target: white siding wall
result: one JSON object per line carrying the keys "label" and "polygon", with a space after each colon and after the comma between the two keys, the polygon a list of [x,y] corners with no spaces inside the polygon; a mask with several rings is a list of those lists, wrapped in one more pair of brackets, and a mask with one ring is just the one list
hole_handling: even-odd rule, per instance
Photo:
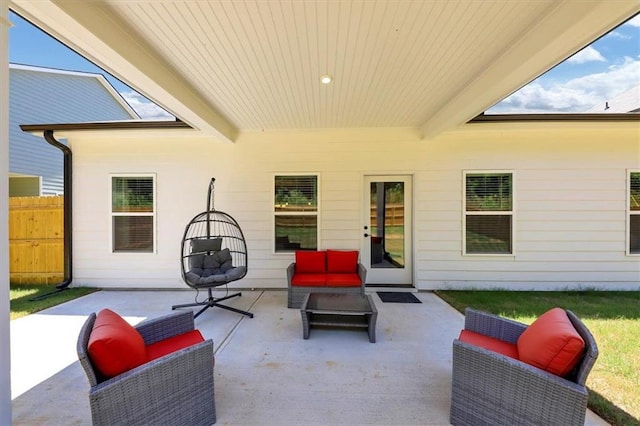
{"label": "white siding wall", "polygon": [[[318,172],[320,179],[320,248],[360,248],[363,222],[362,199],[364,174],[410,174],[414,176],[414,283],[419,289],[464,288],[560,289],[594,287],[640,289],[640,257],[625,255],[626,215],[626,169],[640,167],[640,145],[636,123],[610,124],[539,124],[519,125],[477,124],[429,141],[420,141],[413,130],[369,130],[257,133],[242,134],[234,145],[187,137],[134,139],[69,136],[74,156],[74,279],[76,284],[109,287],[182,287],[179,268],[180,239],[189,219],[206,208],[206,193],[210,177],[216,177],[215,207],[236,217],[248,240],[250,273],[236,287],[286,288],[284,269],[294,259],[292,254],[272,254],[272,197],[274,173]],[[462,256],[462,170],[514,170],[515,195],[515,255],[506,256]],[[157,175],[158,216],[158,249],[156,254],[110,253],[110,173],[153,173]]]}

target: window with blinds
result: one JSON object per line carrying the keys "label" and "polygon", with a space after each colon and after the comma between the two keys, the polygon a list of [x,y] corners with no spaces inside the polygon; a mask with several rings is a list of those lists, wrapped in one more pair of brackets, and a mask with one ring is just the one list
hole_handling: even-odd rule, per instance
{"label": "window with blinds", "polygon": [[275,175],[274,180],[274,252],[291,252],[297,250],[316,250],[318,246],[318,175]]}
{"label": "window with blinds", "polygon": [[473,172],[464,172],[464,217],[463,221],[464,227],[463,254],[513,254],[513,172]]}
{"label": "window with blinds", "polygon": [[112,176],[111,181],[112,189],[111,193],[112,217],[112,252],[154,252],[155,204],[155,197],[154,176],[147,175],[133,176]]}
{"label": "window with blinds", "polygon": [[627,244],[629,254],[640,254],[640,171],[629,171],[628,180],[629,189],[628,192],[628,246]]}

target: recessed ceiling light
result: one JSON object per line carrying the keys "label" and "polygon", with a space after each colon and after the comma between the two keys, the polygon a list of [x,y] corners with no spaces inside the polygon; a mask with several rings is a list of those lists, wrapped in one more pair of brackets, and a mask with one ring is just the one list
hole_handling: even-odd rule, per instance
{"label": "recessed ceiling light", "polygon": [[320,78],[321,83],[326,85],[332,82],[333,78],[331,75],[327,74],[323,75]]}

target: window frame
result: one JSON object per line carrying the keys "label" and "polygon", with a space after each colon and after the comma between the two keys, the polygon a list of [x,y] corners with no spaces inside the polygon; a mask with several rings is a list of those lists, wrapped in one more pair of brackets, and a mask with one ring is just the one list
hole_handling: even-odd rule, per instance
{"label": "window frame", "polygon": [[[515,230],[516,218],[516,188],[515,179],[516,175],[514,170],[496,169],[498,170],[490,169],[486,170],[463,170],[462,177],[462,256],[479,257],[514,257],[516,254],[516,234]],[[508,253],[469,253],[467,250],[467,216],[504,216],[506,215],[511,216],[511,226],[510,233],[511,251]],[[467,175],[511,175],[511,210],[467,211],[467,196],[466,192],[467,186]]]}
{"label": "window frame", "polygon": [[[314,172],[303,172],[301,173],[274,173],[272,177],[272,182],[271,189],[272,195],[271,199],[272,217],[271,244],[272,253],[276,255],[288,255],[294,253],[296,249],[288,250],[276,250],[276,216],[303,216],[316,217],[316,249],[320,250],[320,231],[321,191],[321,184],[320,173]],[[276,179],[282,176],[291,177],[296,176],[307,177],[311,176],[316,178],[316,210],[313,212],[280,212],[276,211],[276,202],[275,198],[276,188]]]}
{"label": "window frame", "polygon": [[631,217],[636,215],[640,216],[640,210],[631,210],[631,174],[640,174],[640,169],[628,169],[626,176],[626,222],[627,228],[626,232],[625,251],[627,256],[640,256],[640,250],[631,252]]}
{"label": "window frame", "polygon": [[[114,254],[145,255],[157,253],[157,190],[157,177],[155,173],[111,173],[109,176],[109,186],[110,234],[110,252]],[[113,212],[113,178],[151,178],[152,182],[152,195],[153,197],[152,212]],[[114,217],[132,217],[134,216],[141,217],[152,217],[152,224],[153,228],[152,235],[152,247],[150,251],[115,250],[115,230]]]}

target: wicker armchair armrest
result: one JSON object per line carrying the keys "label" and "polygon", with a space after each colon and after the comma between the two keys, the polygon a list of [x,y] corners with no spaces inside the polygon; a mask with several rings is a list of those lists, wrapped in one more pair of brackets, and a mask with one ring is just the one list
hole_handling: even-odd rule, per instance
{"label": "wicker armchair armrest", "polygon": [[176,311],[163,316],[146,320],[141,322],[135,327],[142,336],[145,344],[148,345],[195,329],[193,311]]}
{"label": "wicker armchair armrest", "polygon": [[366,280],[367,271],[365,267],[360,263],[358,263],[357,267],[357,271],[359,278],[360,278],[363,291],[364,293],[364,289]]}
{"label": "wicker armchair armrest", "polygon": [[175,352],[131,370],[116,377],[107,380],[90,389],[89,396],[94,425],[107,424],[125,424],[129,425],[148,424],[215,424],[215,405],[213,401],[207,402],[202,398],[214,398],[213,363],[213,340],[207,340]]}
{"label": "wicker armchair armrest", "polygon": [[465,311],[465,329],[481,334],[514,344],[527,327],[527,325],[519,322],[488,313],[468,308]]}
{"label": "wicker armchair armrest", "polygon": [[582,361],[578,365],[574,375],[575,382],[582,385],[586,385],[586,379],[595,363],[599,353],[596,341],[590,331],[582,321],[571,311],[567,310],[567,314],[574,327],[583,339],[585,343],[585,347]]}
{"label": "wicker armchair armrest", "polygon": [[288,287],[292,287],[291,286],[292,279],[295,273],[295,262],[293,262],[287,267],[286,271],[287,275]]}
{"label": "wicker armchair armrest", "polygon": [[588,395],[585,387],[517,360],[455,339],[453,346],[452,398],[451,415],[451,424],[458,424],[545,424],[584,425]]}

